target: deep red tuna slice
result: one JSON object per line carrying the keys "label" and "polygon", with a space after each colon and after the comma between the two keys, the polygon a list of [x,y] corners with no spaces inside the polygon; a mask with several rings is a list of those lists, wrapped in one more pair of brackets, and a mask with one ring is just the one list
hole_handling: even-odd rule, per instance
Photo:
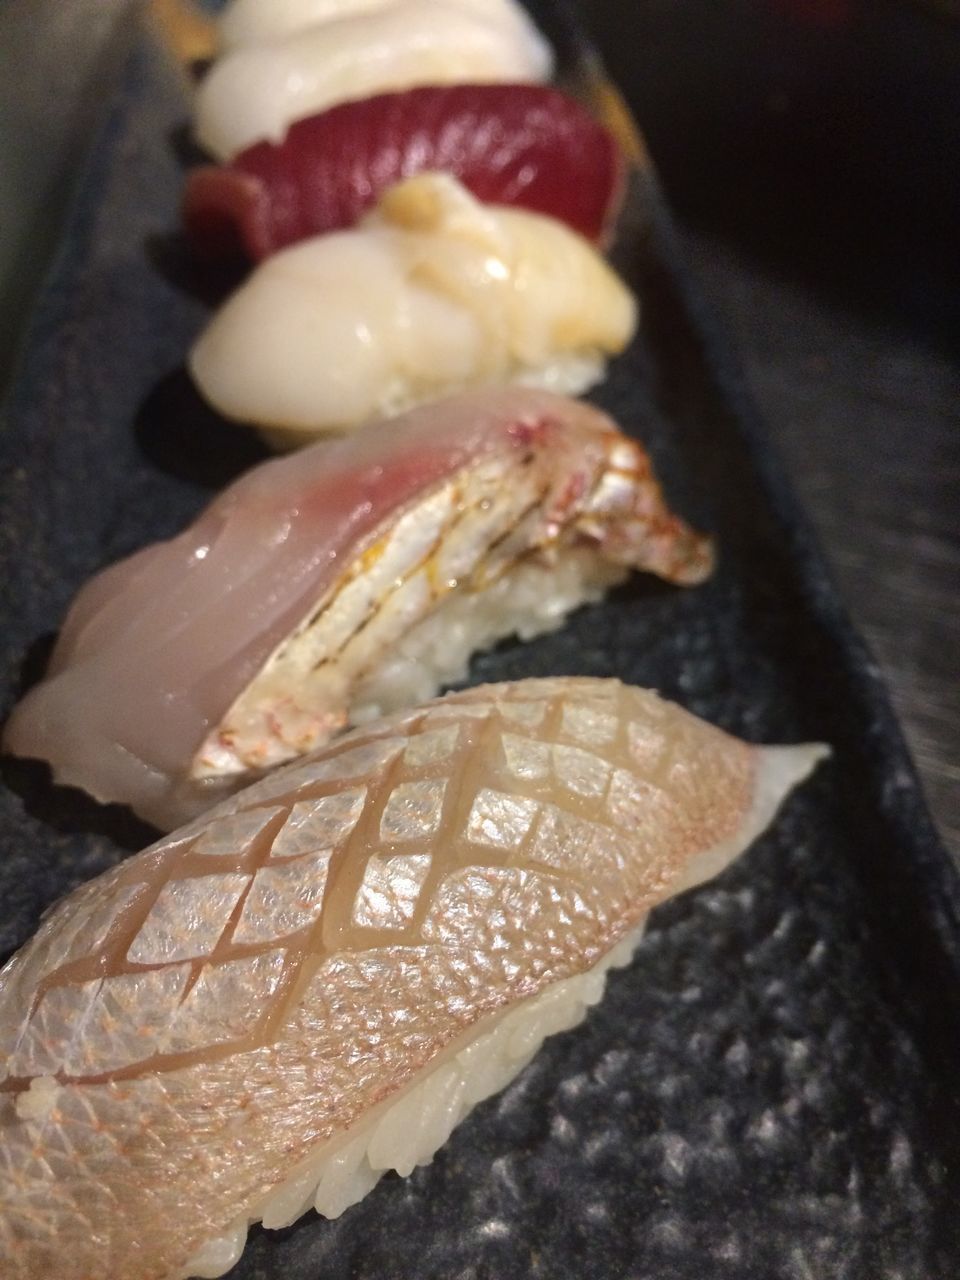
{"label": "deep red tuna slice", "polygon": [[308,236],[352,225],[386,187],[403,177],[432,169],[452,173],[482,201],[515,205],[555,217],[596,243],[604,239],[617,212],[623,183],[623,161],[613,136],[575,101],[554,89],[531,85],[487,84],[417,88],[343,104],[292,125],[282,144],[260,143],[240,153],[229,165],[200,167],[189,176],[184,203],[184,220],[189,237],[203,254],[221,256],[242,251],[255,261]]}

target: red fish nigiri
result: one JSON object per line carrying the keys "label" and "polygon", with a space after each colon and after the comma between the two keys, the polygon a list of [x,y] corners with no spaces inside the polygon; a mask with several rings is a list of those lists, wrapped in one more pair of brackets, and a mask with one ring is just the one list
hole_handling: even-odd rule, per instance
{"label": "red fish nigiri", "polygon": [[183,210],[187,233],[200,252],[218,256],[243,252],[255,261],[308,236],[350,226],[395,181],[427,170],[453,173],[480,201],[515,205],[557,218],[594,242],[604,240],[616,215],[623,187],[623,161],[613,136],[572,99],[554,89],[528,84],[482,84],[409,89],[342,104],[292,125],[282,143],[261,142],[241,152],[228,165],[200,167],[188,179]]}

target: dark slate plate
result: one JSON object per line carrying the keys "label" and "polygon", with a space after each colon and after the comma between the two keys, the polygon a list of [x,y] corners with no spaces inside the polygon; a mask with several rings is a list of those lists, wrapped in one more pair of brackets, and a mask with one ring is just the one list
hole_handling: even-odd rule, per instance
{"label": "dark slate plate", "polygon": [[[530,1070],[466,1121],[433,1163],[405,1182],[388,1176],[366,1201],[334,1224],[311,1218],[282,1233],[253,1232],[237,1280],[518,1280],[529,1277],[638,1280],[952,1280],[960,1272],[958,1055],[960,1022],[958,880],[932,829],[873,662],[842,612],[805,518],[780,470],[737,368],[687,276],[653,176],[638,175],[619,259],[645,302],[644,337],[615,367],[598,400],[648,443],[676,505],[715,533],[723,555],[713,582],[687,593],[636,580],[601,607],[581,611],[561,633],[527,646],[507,645],[474,664],[476,680],[553,672],[611,674],[654,687],[725,727],[757,741],[829,740],[836,756],[789,804],[774,829],[718,883],[660,910],[632,968],[611,978],[607,998],[580,1029],[550,1041]],[[223,481],[258,457],[258,447],[201,407],[181,368],[215,282],[197,279],[172,235],[182,168],[177,144],[185,110],[180,75],[144,37],[88,165],[62,249],[36,315],[1,441],[2,709],[40,672],[47,643],[75,589],[104,563],[179,528]],[[151,833],[127,815],[50,786],[41,767],[6,761],[0,799],[0,952],[24,942],[49,902],[143,843]],[[541,8],[553,37],[567,40],[557,7]]]}

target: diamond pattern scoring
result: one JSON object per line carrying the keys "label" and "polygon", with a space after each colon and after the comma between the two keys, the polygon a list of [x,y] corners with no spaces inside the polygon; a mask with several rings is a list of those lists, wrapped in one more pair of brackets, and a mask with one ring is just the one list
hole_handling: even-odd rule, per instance
{"label": "diamond pattern scoring", "polygon": [[83,1253],[100,1192],[170,1272],[181,1272],[191,1250],[238,1218],[302,1156],[405,1083],[442,1048],[506,1004],[587,968],[682,877],[691,858],[735,836],[750,809],[756,752],[647,694],[600,680],[544,680],[465,691],[378,726],[365,727],[259,784],[70,897],[0,977],[1,1106],[15,1158],[4,1170],[0,1231],[32,1242],[37,1219]]}

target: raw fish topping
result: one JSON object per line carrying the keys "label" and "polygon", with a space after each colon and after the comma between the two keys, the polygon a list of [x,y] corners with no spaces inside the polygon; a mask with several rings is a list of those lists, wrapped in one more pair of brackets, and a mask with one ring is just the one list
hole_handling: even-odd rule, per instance
{"label": "raw fish topping", "polygon": [[[542,392],[516,390],[473,394],[425,408],[352,437],[265,464],[240,479],[177,538],[142,551],[98,576],[81,592],[68,615],[46,680],[29,693],[5,726],[4,749],[49,760],[59,780],[82,786],[98,798],[123,801],[167,829],[208,807],[221,791],[324,742],[361,707],[368,714],[421,701],[443,680],[462,678],[470,652],[518,630],[528,636],[556,626],[570,610],[640,567],[679,584],[700,582],[712,567],[711,547],[667,509],[642,448],[594,408]],[[440,632],[431,639],[422,630],[433,617]]]}
{"label": "raw fish topping", "polygon": [[277,773],[67,898],[0,976],[0,1237],[11,1280],[82,1280],[104,1267],[117,1280],[180,1276],[195,1250],[254,1217],[291,1168],[410,1085],[424,1069],[490,1028],[505,1009],[595,965],[661,899],[721,870],[767,823],[785,794],[816,763],[819,748],[751,749],[651,694],[610,681],[558,679],[476,688],[354,732],[303,763]]}
{"label": "raw fish topping", "polygon": [[264,142],[240,153],[228,166],[195,169],[188,178],[184,206],[185,225],[197,250],[210,255],[244,252],[255,261],[308,236],[353,225],[384,189],[403,177],[430,170],[452,173],[481,201],[522,207],[557,218],[592,241],[601,240],[610,227],[623,184],[623,166],[614,138],[575,101],[551,88],[529,85],[469,85],[418,88],[344,104],[292,125],[281,143]]}

